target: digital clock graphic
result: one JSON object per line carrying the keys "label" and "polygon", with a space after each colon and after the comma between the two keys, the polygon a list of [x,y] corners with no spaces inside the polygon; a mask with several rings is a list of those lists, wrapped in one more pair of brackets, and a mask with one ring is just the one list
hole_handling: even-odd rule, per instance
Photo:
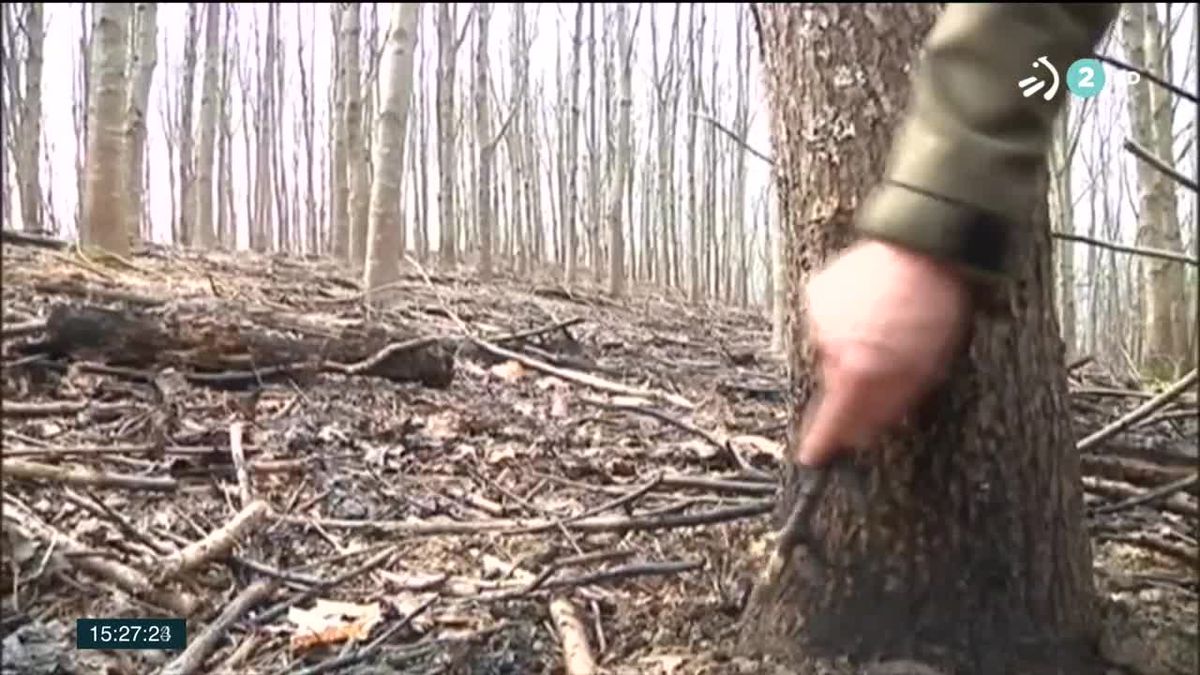
{"label": "digital clock graphic", "polygon": [[182,618],[83,618],[76,621],[76,648],[83,650],[154,650],[177,651],[185,649],[187,640],[186,620]]}

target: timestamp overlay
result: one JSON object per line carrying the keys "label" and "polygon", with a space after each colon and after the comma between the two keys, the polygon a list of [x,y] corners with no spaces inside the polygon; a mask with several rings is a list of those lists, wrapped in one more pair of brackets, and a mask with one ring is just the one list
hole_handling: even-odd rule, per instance
{"label": "timestamp overlay", "polygon": [[187,638],[186,620],[182,618],[82,618],[76,620],[76,648],[83,650],[154,650],[181,651],[186,648]]}

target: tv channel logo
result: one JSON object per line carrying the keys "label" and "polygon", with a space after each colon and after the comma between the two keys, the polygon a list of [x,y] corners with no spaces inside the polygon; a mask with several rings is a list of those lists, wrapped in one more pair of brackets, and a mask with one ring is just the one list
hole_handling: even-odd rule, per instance
{"label": "tv channel logo", "polygon": [[1066,73],[1066,82],[1068,90],[1074,95],[1085,99],[1093,97],[1102,91],[1106,83],[1106,76],[1105,71],[1100,61],[1096,59],[1086,58],[1077,60],[1071,64]]}

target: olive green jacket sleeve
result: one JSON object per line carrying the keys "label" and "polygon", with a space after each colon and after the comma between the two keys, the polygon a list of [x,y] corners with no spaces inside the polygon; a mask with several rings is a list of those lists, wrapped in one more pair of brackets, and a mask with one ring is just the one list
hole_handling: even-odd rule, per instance
{"label": "olive green jacket sleeve", "polygon": [[[913,91],[906,117],[898,129],[883,182],[861,206],[855,225],[861,234],[890,242],[955,263],[977,280],[1002,280],[1007,271],[1005,255],[1012,228],[1028,227],[1034,200],[1045,198],[1038,185],[1038,166],[1046,160],[1053,120],[1069,95],[1065,75],[1071,62],[1088,56],[1117,15],[1120,4],[981,3],[948,5],[928,37],[913,82]],[[1034,74],[1047,80],[1047,89],[1024,98],[1017,82]],[[1045,67],[1032,65],[1044,56],[1058,72],[1058,93],[1048,102],[1043,97],[1052,80]]]}

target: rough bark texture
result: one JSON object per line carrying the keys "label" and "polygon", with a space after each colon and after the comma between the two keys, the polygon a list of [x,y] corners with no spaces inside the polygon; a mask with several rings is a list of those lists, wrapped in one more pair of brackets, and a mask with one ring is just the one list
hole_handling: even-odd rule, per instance
{"label": "rough bark texture", "polygon": [[90,58],[95,71],[90,79],[93,87],[89,97],[87,166],[84,199],[84,227],[82,233],[82,242],[121,256],[128,256],[130,249],[130,237],[127,228],[127,205],[124,172],[111,168],[124,166],[125,141],[126,67],[128,49],[129,3],[98,3]]}
{"label": "rough bark texture", "polygon": [[412,95],[414,47],[416,43],[420,3],[393,3],[391,25],[385,48],[381,98],[374,159],[375,172],[369,210],[369,240],[365,281],[369,300],[374,300],[380,287],[398,279],[403,248],[402,229],[405,225],[400,206],[400,187],[403,176],[406,127]]}
{"label": "rough bark texture", "polygon": [[[1073,234],[1074,226],[1071,177],[1072,143],[1069,132],[1070,108],[1068,103],[1055,122],[1053,143],[1050,154],[1050,220],[1055,231]],[[1074,287],[1075,281],[1073,260],[1074,256],[1073,242],[1061,241],[1057,247],[1057,305],[1060,315],[1059,320],[1068,360],[1073,357],[1076,343],[1076,308]]]}
{"label": "rough bark texture", "polygon": [[581,53],[584,4],[578,4],[575,17],[572,49],[573,57],[569,85],[571,89],[569,126],[566,153],[567,170],[566,203],[563,225],[565,230],[565,283],[570,284],[575,281],[578,251],[578,230],[577,217],[579,213],[578,176],[578,146],[580,106]]}
{"label": "rough bark texture", "polygon": [[[913,418],[907,431],[890,436],[833,474],[811,520],[812,545],[791,550],[779,576],[759,582],[746,614],[745,636],[802,664],[819,655],[850,654],[854,659],[914,657],[961,674],[1089,672],[1071,659],[1088,650],[1097,628],[1089,543],[1083,528],[1078,454],[1073,451],[1061,347],[1052,308],[1052,274],[1045,202],[1032,205],[1035,228],[1020,233],[1015,244],[1016,283],[1006,316],[976,321],[969,352],[954,363],[950,383],[930,397]],[[851,240],[851,218],[869,188],[881,178],[893,130],[909,92],[909,67],[936,15],[934,5],[760,5],[759,9],[778,185],[787,243],[788,307],[800,307],[798,294],[809,275]],[[812,352],[794,315],[789,367],[794,405],[789,443],[795,445],[800,414],[814,392]],[[786,480],[780,515],[789,514],[810,478],[792,469]],[[1039,668],[1056,660],[1064,670]]]}
{"label": "rough bark texture", "polygon": [[211,248],[215,242],[215,235],[213,211],[213,186],[215,146],[217,123],[217,108],[219,65],[219,39],[220,3],[215,2],[207,4],[205,22],[205,50],[200,113],[199,143],[197,161],[196,205],[196,219],[192,234],[191,245],[200,248]]}

